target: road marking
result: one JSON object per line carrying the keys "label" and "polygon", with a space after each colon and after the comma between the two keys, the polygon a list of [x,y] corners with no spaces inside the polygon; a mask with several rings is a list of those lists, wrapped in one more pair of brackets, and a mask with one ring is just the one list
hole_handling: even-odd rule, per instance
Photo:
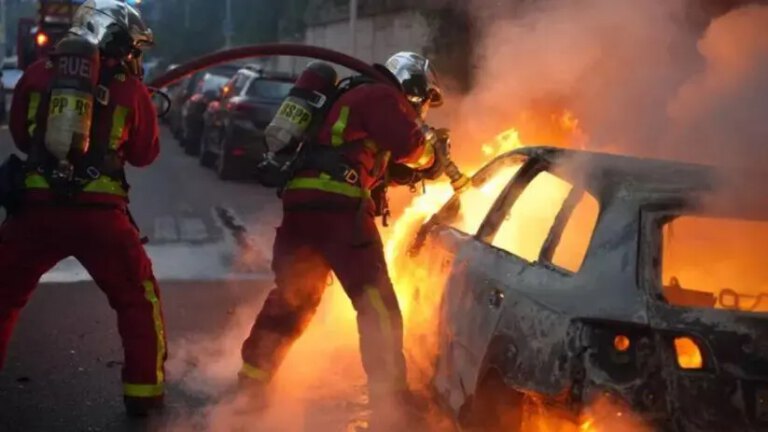
{"label": "road marking", "polygon": [[178,241],[178,233],[175,219],[171,216],[162,216],[164,217],[159,217],[154,220],[154,233],[153,240],[162,241]]}
{"label": "road marking", "polygon": [[202,219],[196,218],[181,218],[180,221],[179,227],[181,235],[181,240],[186,241],[201,241],[208,238],[208,233],[205,225]]}
{"label": "road marking", "polygon": [[217,206],[213,208],[214,221],[225,233],[225,240],[231,243],[236,249],[233,264],[233,269],[240,273],[269,272],[269,264],[270,260],[266,251],[253,242],[253,237],[249,235],[248,228],[231,208],[222,206]]}

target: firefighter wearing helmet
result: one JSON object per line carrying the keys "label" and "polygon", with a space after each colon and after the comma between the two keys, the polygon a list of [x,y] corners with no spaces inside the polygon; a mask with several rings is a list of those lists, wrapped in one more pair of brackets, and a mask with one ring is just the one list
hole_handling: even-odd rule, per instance
{"label": "firefighter wearing helmet", "polygon": [[120,0],[88,0],[76,10],[73,28],[48,57],[30,65],[18,83],[12,100],[10,129],[16,146],[26,155],[23,200],[20,208],[10,216],[0,230],[0,333],[0,368],[3,362],[15,322],[42,275],[63,259],[73,256],[86,268],[116,311],[125,357],[122,374],[124,401],[129,415],[145,415],[162,405],[164,390],[164,364],[166,357],[166,342],[159,290],[137,229],[127,210],[128,188],[124,172],[125,163],[140,167],[152,164],[159,152],[157,116],[147,88],[141,83],[141,51],[153,44],[152,32],[144,23],[138,11]]}
{"label": "firefighter wearing helmet", "polygon": [[[245,392],[262,404],[267,400],[267,387],[293,343],[307,327],[320,302],[331,271],[336,275],[356,310],[363,366],[367,374],[370,402],[375,410],[391,403],[411,404],[414,399],[406,384],[406,366],[403,351],[403,324],[397,298],[388,274],[382,242],[375,223],[375,215],[386,215],[386,197],[382,192],[390,182],[412,185],[424,179],[435,179],[442,173],[441,158],[435,156],[444,145],[429,139],[423,121],[430,107],[441,106],[443,98],[436,74],[428,60],[416,53],[402,52],[391,57],[381,69],[391,78],[392,83],[353,80],[341,93],[328,98],[333,101],[310,143],[306,156],[282,190],[283,218],[275,238],[272,265],[277,285],[269,294],[242,349],[243,365],[238,377]],[[307,69],[314,77],[331,76],[315,64]],[[289,106],[284,111],[300,119],[301,108]],[[268,133],[268,146],[270,137],[280,137],[280,132]],[[291,91],[296,96],[313,92]]]}

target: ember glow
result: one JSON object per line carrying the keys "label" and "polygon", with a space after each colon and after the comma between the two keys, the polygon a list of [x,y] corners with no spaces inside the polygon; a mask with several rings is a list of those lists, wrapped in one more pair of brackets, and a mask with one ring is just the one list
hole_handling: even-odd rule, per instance
{"label": "ember glow", "polygon": [[701,352],[697,344],[693,339],[686,337],[679,337],[674,340],[674,342],[678,364],[681,369],[701,369],[703,366],[703,361]]}

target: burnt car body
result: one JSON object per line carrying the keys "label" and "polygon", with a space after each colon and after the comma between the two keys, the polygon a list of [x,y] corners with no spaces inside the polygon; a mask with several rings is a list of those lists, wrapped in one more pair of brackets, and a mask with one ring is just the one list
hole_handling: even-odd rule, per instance
{"label": "burnt car body", "polygon": [[238,71],[224,88],[224,93],[219,100],[209,104],[204,116],[204,130],[200,145],[199,161],[201,165],[215,168],[218,175],[222,180],[232,179],[242,176],[255,166],[259,157],[266,150],[264,132],[280,105],[291,89],[296,78],[292,75],[263,71],[260,67],[246,66]]}
{"label": "burnt car body", "polygon": [[[487,207],[479,209],[462,195],[456,195],[422,226],[412,247],[418,259],[427,259],[444,288],[439,302],[437,356],[432,384],[441,402],[462,424],[493,430],[500,425],[487,420],[503,411],[515,412],[528,397],[577,416],[595,397],[608,397],[637,414],[657,431],[768,431],[768,313],[768,294],[745,295],[733,289],[701,290],[676,275],[662,282],[667,230],[690,215],[724,218],[768,225],[768,196],[726,181],[710,167],[682,163],[542,147],[520,149],[494,159],[473,177],[474,190],[482,190],[490,180],[503,182],[487,198]],[[685,361],[682,342],[692,343],[701,358],[691,364]],[[469,223],[461,212],[462,201],[483,214]],[[519,430],[522,415],[508,415],[502,430]],[[558,250],[566,243],[579,253],[562,254]],[[506,242],[505,236],[521,236],[518,242]],[[543,199],[557,189],[558,200]],[[535,228],[544,219],[546,229]]]}

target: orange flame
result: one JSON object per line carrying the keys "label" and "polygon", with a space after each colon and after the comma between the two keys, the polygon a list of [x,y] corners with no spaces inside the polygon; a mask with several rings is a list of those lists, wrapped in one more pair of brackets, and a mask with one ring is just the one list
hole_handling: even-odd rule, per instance
{"label": "orange flame", "polygon": [[680,368],[685,369],[701,369],[703,366],[703,362],[702,355],[697,343],[692,339],[688,337],[679,337],[674,339],[674,344],[676,352],[677,361]]}
{"label": "orange flame", "polygon": [[[438,327],[442,290],[449,276],[450,263],[444,261],[446,257],[431,253],[422,253],[414,257],[407,256],[413,239],[424,222],[439,210],[454,195],[448,180],[428,185],[426,192],[415,197],[397,218],[393,226],[381,229],[391,279],[396,289],[404,319],[405,335],[405,348],[409,366],[409,383],[416,390],[427,390],[434,375],[434,366],[439,348]],[[334,286],[327,291],[324,311],[320,311],[315,323],[292,351],[282,371],[304,370],[284,377],[285,384],[297,392],[297,383],[316,381],[315,373],[324,366],[307,368],[305,359],[310,354],[318,351],[316,345],[327,340],[327,335],[333,334],[334,353],[354,351],[355,356],[336,357],[328,362],[345,362],[345,377],[360,382],[361,369],[347,360],[357,361],[356,349],[357,343],[355,313],[340,287]],[[499,171],[480,188],[471,189],[462,195],[462,218],[453,225],[457,228],[471,234],[476,231],[496,198],[514,174],[518,167],[509,167]],[[534,432],[548,431],[557,432],[607,432],[611,429],[597,429],[597,418],[588,417],[580,420],[567,420],[536,409],[526,423],[525,431]],[[484,160],[524,146],[519,129],[509,128],[479,148]],[[545,181],[541,184],[539,198],[527,198],[524,206],[536,211],[549,206],[552,198],[563,194],[564,187],[555,176],[545,177]],[[565,112],[552,119],[544,120],[547,125],[555,124],[556,131],[547,134],[569,137],[553,144],[572,145],[571,139],[581,135],[578,120],[572,114]],[[547,231],[548,226],[520,236],[519,240],[509,240],[525,245],[533,235],[539,236]],[[481,166],[468,166],[457,160],[468,175]],[[333,372],[339,374],[339,367],[332,367]],[[480,155],[461,155],[471,159]],[[436,418],[433,427],[440,427]]]}

